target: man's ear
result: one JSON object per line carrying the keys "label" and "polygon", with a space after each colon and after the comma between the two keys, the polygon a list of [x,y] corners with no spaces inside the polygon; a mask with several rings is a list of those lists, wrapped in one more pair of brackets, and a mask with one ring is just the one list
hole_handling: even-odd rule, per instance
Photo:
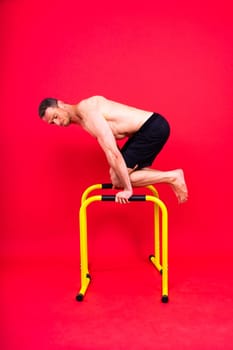
{"label": "man's ear", "polygon": [[61,108],[65,108],[65,103],[63,101],[59,100],[57,102],[58,107]]}

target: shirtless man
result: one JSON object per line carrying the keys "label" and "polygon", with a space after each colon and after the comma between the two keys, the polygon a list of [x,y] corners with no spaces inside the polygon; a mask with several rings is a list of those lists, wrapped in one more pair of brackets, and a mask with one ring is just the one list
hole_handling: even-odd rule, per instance
{"label": "shirtless man", "polygon": [[[116,202],[121,203],[127,203],[133,192],[132,187],[138,187],[150,185],[158,183],[166,183],[170,184],[180,203],[185,202],[188,197],[188,193],[184,177],[183,171],[179,169],[167,171],[161,171],[148,168],[151,164],[166,142],[169,136],[170,130],[169,125],[165,119],[159,114],[135,108],[109,100],[101,96],[94,96],[83,100],[74,106],[52,98],[47,98],[40,103],[39,110],[40,117],[46,122],[50,124],[55,124],[59,126],[68,126],[71,124],[77,124],[94,137],[95,137],[105,154],[110,167],[110,177],[114,188],[123,189],[116,194]],[[128,140],[121,150],[119,150],[116,140],[128,137]]]}

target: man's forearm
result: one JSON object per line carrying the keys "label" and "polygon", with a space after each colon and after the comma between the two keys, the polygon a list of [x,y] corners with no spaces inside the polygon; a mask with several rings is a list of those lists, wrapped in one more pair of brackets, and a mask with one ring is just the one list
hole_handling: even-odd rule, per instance
{"label": "man's forearm", "polygon": [[109,173],[111,181],[112,184],[114,188],[123,188],[123,187],[118,177],[112,167],[110,167]]}
{"label": "man's forearm", "polygon": [[122,156],[120,154],[120,156],[115,159],[115,160],[111,165],[112,171],[114,172],[113,177],[115,176],[119,182],[122,188],[124,188],[124,190],[128,190],[132,191],[132,187],[129,176],[128,171]]}

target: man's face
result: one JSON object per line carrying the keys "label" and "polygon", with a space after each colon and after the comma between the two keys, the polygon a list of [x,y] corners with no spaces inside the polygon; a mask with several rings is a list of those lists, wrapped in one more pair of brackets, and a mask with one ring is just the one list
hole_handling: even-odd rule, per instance
{"label": "man's face", "polygon": [[59,126],[68,126],[71,122],[71,118],[69,114],[65,109],[58,107],[48,107],[46,110],[44,117],[42,119],[46,122],[50,124],[55,124]]}

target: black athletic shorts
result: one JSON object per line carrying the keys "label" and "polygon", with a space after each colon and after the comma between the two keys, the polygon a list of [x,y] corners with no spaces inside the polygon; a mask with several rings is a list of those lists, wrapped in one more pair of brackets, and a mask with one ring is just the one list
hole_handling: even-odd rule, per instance
{"label": "black athletic shorts", "polygon": [[164,117],[157,113],[153,113],[152,115],[133,136],[129,138],[121,150],[122,155],[128,168],[134,168],[137,164],[138,166],[137,170],[151,165],[156,157],[163,147],[167,140],[169,136],[170,132],[170,127],[168,123]]}

